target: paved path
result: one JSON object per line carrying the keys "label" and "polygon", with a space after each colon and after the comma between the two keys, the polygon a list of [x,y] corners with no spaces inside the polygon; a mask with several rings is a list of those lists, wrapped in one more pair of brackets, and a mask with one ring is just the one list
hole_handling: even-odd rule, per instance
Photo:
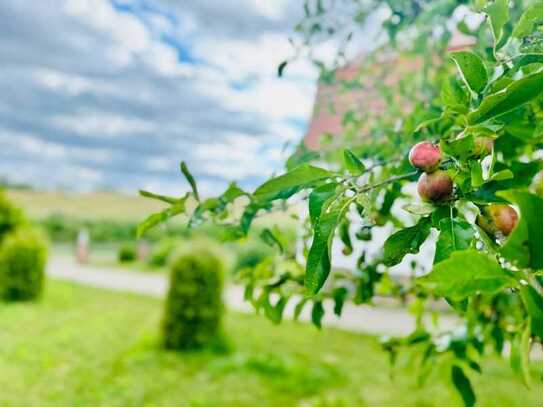
{"label": "paved path", "polygon": [[[73,281],[92,286],[137,293],[158,297],[163,297],[166,291],[167,285],[166,276],[155,273],[102,268],[91,266],[81,266],[69,257],[55,257],[49,262],[47,274],[53,278]],[[327,312],[323,321],[324,325],[357,332],[363,332],[372,334],[401,335],[409,334],[414,329],[414,318],[405,309],[386,306],[373,307],[369,306],[357,306],[346,304],[341,318],[337,318],[332,312],[333,304],[328,302],[325,306]],[[230,309],[243,312],[254,313],[252,306],[243,300],[243,291],[241,287],[229,286],[225,293],[225,302]],[[455,327],[457,319],[452,315],[446,315],[440,316],[440,328],[447,329]],[[295,302],[291,301],[285,311],[285,318],[292,318]],[[299,319],[303,321],[309,321],[311,316],[307,306]]]}

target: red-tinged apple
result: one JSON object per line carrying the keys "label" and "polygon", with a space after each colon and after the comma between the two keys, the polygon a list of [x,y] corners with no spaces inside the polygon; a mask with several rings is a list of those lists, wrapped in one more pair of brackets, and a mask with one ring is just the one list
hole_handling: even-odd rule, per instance
{"label": "red-tinged apple", "polygon": [[436,170],[439,166],[441,162],[442,158],[442,154],[439,146],[434,144],[430,142],[420,142],[412,147],[409,154],[409,161],[413,166],[426,172],[432,172]]}
{"label": "red-tinged apple", "polygon": [[444,171],[439,170],[429,174],[424,172],[420,177],[417,186],[418,192],[423,201],[436,203],[445,201],[451,198],[453,190],[453,183],[451,177]]}
{"label": "red-tinged apple", "polygon": [[477,219],[477,224],[489,234],[494,235],[498,232],[500,232],[505,236],[509,235],[518,223],[518,214],[514,208],[505,204],[491,204],[482,209],[481,214]]}

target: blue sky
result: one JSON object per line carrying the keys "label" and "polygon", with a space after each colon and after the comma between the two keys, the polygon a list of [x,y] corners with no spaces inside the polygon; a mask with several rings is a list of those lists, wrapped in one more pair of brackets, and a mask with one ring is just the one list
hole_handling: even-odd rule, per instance
{"label": "blue sky", "polygon": [[129,192],[144,188],[170,193],[182,191],[185,187],[177,171],[180,160],[186,160],[199,180],[204,194],[218,193],[229,180],[238,179],[245,187],[253,187],[265,177],[281,168],[284,142],[300,140],[311,112],[315,89],[316,72],[309,63],[301,61],[290,67],[284,80],[275,77],[277,65],[292,53],[287,38],[302,12],[301,2],[285,0],[50,0],[46,1],[2,0],[0,6],[0,177],[45,188],[67,187],[85,190],[96,188],[114,188]]}

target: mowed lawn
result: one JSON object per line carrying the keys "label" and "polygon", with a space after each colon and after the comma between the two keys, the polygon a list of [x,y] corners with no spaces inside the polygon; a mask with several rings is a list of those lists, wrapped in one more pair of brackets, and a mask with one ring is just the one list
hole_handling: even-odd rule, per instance
{"label": "mowed lawn", "polygon": [[[96,289],[49,280],[44,298],[36,304],[0,305],[0,406],[328,406],[458,406],[462,403],[448,383],[448,371],[438,371],[422,389],[417,387],[415,375],[416,367],[403,360],[392,382],[386,355],[381,351],[376,338],[326,329],[320,332],[308,325],[287,322],[277,327],[259,316],[230,313],[225,321],[232,348],[229,353],[196,352],[187,354],[163,351],[159,348],[157,335],[161,311],[161,301],[151,298]],[[472,375],[481,406],[540,406],[543,399],[543,387],[538,381],[530,392],[513,376],[505,362],[493,359],[483,363],[484,376]],[[534,372],[541,374],[542,365],[537,365]]]}

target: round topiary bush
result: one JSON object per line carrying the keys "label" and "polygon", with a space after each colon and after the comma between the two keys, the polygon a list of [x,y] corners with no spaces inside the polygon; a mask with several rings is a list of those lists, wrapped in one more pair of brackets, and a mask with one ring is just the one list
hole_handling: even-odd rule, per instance
{"label": "round topiary bush", "polygon": [[20,209],[13,205],[2,190],[0,190],[0,243],[5,235],[16,229],[24,223],[24,217],[23,213]]}
{"label": "round topiary bush", "polygon": [[0,298],[6,301],[18,301],[31,300],[37,298],[41,294],[43,287],[45,271],[47,249],[45,241],[42,235],[35,230],[27,227],[23,227],[6,235],[0,247]]}
{"label": "round topiary bush", "polygon": [[186,251],[178,255],[172,262],[170,280],[170,285],[166,301],[163,323],[163,344],[166,349],[186,350],[199,348],[217,344],[220,337],[221,326],[224,309],[222,298],[224,265],[220,257],[208,249],[201,247],[191,247],[190,251]]}
{"label": "round topiary bush", "polygon": [[120,263],[124,263],[136,261],[137,253],[136,247],[132,244],[127,243],[120,246],[118,252],[118,260]]}

